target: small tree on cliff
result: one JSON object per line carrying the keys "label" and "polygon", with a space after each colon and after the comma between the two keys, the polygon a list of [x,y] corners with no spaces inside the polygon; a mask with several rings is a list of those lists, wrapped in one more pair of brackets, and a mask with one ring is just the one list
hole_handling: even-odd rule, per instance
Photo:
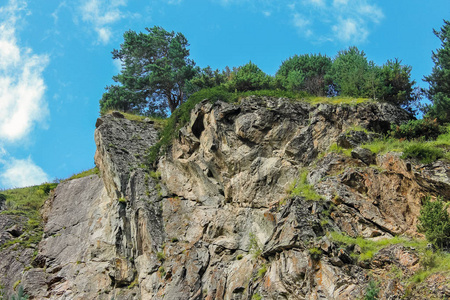
{"label": "small tree on cliff", "polygon": [[169,32],[162,28],[156,26],[150,29],[146,28],[147,33],[137,33],[131,30],[124,33],[124,40],[120,50],[113,49],[113,59],[119,59],[122,64],[122,71],[112,79],[119,84],[106,87],[106,91],[100,101],[100,108],[102,112],[112,108],[116,108],[128,111],[136,111],[147,114],[165,115],[168,107],[172,113],[186,98],[184,87],[186,82],[196,75],[195,63],[189,57],[188,42],[182,33]]}

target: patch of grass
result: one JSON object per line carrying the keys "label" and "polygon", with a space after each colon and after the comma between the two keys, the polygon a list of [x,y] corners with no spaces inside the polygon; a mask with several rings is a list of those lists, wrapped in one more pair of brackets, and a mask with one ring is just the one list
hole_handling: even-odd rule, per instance
{"label": "patch of grass", "polygon": [[402,158],[417,158],[423,163],[430,163],[440,159],[450,160],[450,125],[446,127],[446,132],[438,136],[436,140],[432,141],[414,140],[403,140],[390,137],[386,137],[372,141],[361,146],[378,154],[384,154],[391,151],[394,152],[404,152]]}
{"label": "patch of grass", "polygon": [[437,148],[430,143],[416,143],[406,147],[403,152],[402,159],[411,158],[416,158],[421,162],[425,164],[431,163],[439,159],[444,157],[444,153],[442,149]]}
{"label": "patch of grass", "polygon": [[67,180],[71,180],[85,177],[93,175],[99,175],[99,169],[96,167],[93,168],[85,171],[83,171],[77,174],[75,174],[68,178]]}
{"label": "patch of grass", "polygon": [[238,254],[236,257],[236,260],[240,260],[244,257],[243,256],[242,254]]}
{"label": "patch of grass", "polygon": [[306,102],[313,104],[320,104],[325,103],[323,104],[340,105],[344,104],[351,105],[356,105],[368,102],[374,100],[372,100],[368,98],[358,98],[348,97],[339,96],[335,97],[309,97],[305,98]]}
{"label": "patch of grass", "polygon": [[352,149],[346,149],[337,145],[337,143],[334,143],[329,147],[328,152],[332,152],[345,155],[345,156],[350,157],[351,157],[351,153]]}
{"label": "patch of grass", "polygon": [[346,245],[358,245],[361,250],[361,254],[359,254],[359,260],[369,260],[380,250],[390,245],[398,244],[402,244],[406,246],[423,249],[426,247],[426,241],[421,241],[407,240],[406,238],[396,237],[390,239],[386,239],[375,241],[369,240],[361,237],[353,238],[341,233],[335,232],[329,232],[328,235],[330,239],[336,242]]}
{"label": "patch of grass", "polygon": [[37,244],[41,240],[43,229],[42,221],[40,213],[40,209],[51,192],[58,185],[55,183],[45,183],[38,186],[6,190],[0,193],[0,198],[5,199],[6,209],[0,213],[6,215],[25,216],[22,226],[24,226],[24,234],[18,238],[9,241],[2,245],[2,248],[8,247],[15,244],[25,247],[30,247],[31,244]]}
{"label": "patch of grass", "polygon": [[261,295],[259,293],[255,293],[254,295],[253,293],[251,300],[261,300],[263,299]]}
{"label": "patch of grass", "polygon": [[301,172],[299,178],[295,181],[293,182],[288,191],[289,192],[291,196],[299,196],[303,197],[308,200],[312,200],[316,201],[323,200],[323,197],[316,192],[313,187],[313,186],[307,183],[307,179],[308,171],[307,172],[306,170]]}
{"label": "patch of grass", "polygon": [[163,251],[159,251],[161,252],[157,252],[157,259],[162,262],[166,259],[166,257]]}
{"label": "patch of grass", "polygon": [[266,264],[262,264],[262,265],[259,269],[257,273],[256,278],[262,278],[265,274],[267,271],[267,266]]}
{"label": "patch of grass", "polygon": [[161,177],[161,172],[159,171],[150,171],[149,176],[154,179],[157,180],[159,180]]}
{"label": "patch of grass", "polygon": [[122,204],[126,204],[127,202],[127,201],[124,197],[120,197],[118,200],[118,202]]}

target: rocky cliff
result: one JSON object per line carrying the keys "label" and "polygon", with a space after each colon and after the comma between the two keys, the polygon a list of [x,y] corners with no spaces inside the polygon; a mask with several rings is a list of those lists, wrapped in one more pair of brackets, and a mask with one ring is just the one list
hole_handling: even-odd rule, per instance
{"label": "rocky cliff", "polygon": [[[418,250],[404,243],[389,243],[368,259],[357,257],[365,252],[358,245],[346,243],[336,237],[363,238],[369,241],[389,240],[396,236],[421,238],[415,229],[423,195],[441,195],[450,199],[450,165],[442,161],[427,165],[402,160],[397,152],[377,155],[357,146],[410,118],[405,112],[388,104],[370,103],[355,105],[313,105],[276,98],[248,97],[237,104],[201,102],[191,113],[190,122],[179,131],[178,137],[153,170],[146,165],[146,152],[158,139],[158,133],[151,121],[130,121],[117,112],[97,120],[95,135],[97,150],[94,160],[101,174],[62,182],[47,201],[42,211],[45,224],[43,240],[34,249],[6,248],[1,251],[0,281],[9,292],[19,280],[32,299],[358,299],[364,297],[373,282],[377,282],[381,299],[420,298],[425,292],[391,274],[412,274],[420,267]],[[436,275],[425,283],[426,296],[441,297],[450,296],[448,273]],[[354,148],[349,157],[341,151],[328,151],[336,143],[345,148]],[[11,227],[12,222],[0,217],[0,227],[4,230]],[[4,231],[0,237],[3,242],[10,238]]]}

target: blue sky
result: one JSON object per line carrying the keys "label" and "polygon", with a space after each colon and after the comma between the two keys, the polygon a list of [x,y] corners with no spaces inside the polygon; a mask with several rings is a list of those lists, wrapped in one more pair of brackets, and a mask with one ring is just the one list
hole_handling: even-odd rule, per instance
{"label": "blue sky", "polygon": [[64,178],[94,166],[95,143],[93,138],[96,119],[99,115],[99,100],[106,86],[112,83],[112,76],[118,74],[119,64],[111,59],[111,51],[121,45],[122,35],[126,30],[144,31],[145,27],[159,26],[184,34],[190,43],[191,57],[199,67],[223,68],[243,65],[251,60],[267,73],[273,75],[284,60],[296,54],[321,53],[333,57],[340,50],[355,45],[366,52],[368,58],[381,65],[389,59],[398,58],[413,68],[412,76],[420,86],[426,87],[421,78],[430,73],[432,68],[431,51],[439,47],[439,40],[432,34],[432,28],[441,28],[443,19],[450,19],[450,0],[423,1],[413,0],[382,1],[360,0],[188,0],[152,0],[142,1],[120,0],[48,0],[42,1],[0,0],[0,188],[21,187]]}

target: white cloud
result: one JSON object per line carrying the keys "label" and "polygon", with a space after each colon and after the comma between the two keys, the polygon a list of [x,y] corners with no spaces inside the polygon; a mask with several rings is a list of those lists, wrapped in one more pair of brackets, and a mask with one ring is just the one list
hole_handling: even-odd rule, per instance
{"label": "white cloud", "polygon": [[19,19],[19,13],[23,11],[26,7],[23,2],[11,0],[8,5],[0,8],[0,19],[4,19],[0,26],[0,134],[0,141],[14,142],[23,138],[29,133],[36,123],[45,121],[48,114],[47,103],[44,98],[44,94],[46,87],[43,77],[43,72],[49,61],[47,55],[41,55],[33,54],[31,49],[19,47],[16,35],[16,23]]}
{"label": "white cloud", "polygon": [[[355,0],[351,1],[345,0],[335,0],[328,2],[324,0],[298,0],[288,6],[293,12],[293,23],[295,27],[304,29],[306,33],[320,41],[337,41],[347,43],[362,43],[366,41],[370,34],[371,29],[384,18],[383,11],[375,4],[371,4],[372,0]],[[299,11],[304,15],[299,19]],[[312,32],[316,33],[313,36]]]}
{"label": "white cloud", "polygon": [[294,26],[300,29],[305,29],[310,23],[310,21],[308,20],[302,15],[298,13],[295,13],[293,16],[293,20]]}
{"label": "white cloud", "polygon": [[125,0],[114,0],[110,1],[106,0],[84,0],[80,8],[82,16],[82,20],[92,26],[94,31],[98,34],[98,41],[106,45],[110,40],[112,33],[111,25],[117,22],[122,19],[124,15],[119,7],[127,5]]}
{"label": "white cloud", "polygon": [[360,27],[359,22],[353,19],[341,19],[337,24],[332,27],[332,29],[335,33],[339,40],[346,42],[357,42],[366,40],[368,35],[368,31],[364,27]]}
{"label": "white cloud", "polygon": [[0,175],[0,179],[1,185],[5,188],[10,188],[30,186],[40,184],[44,182],[48,182],[49,178],[47,174],[29,158],[22,160],[16,159],[12,159],[4,165],[4,172]]}
{"label": "white cloud", "polygon": [[17,0],[11,0],[5,5],[0,8],[0,138],[0,165],[3,172],[0,175],[0,183],[2,187],[21,187],[40,183],[48,180],[48,175],[29,158],[22,160],[11,157],[5,148],[8,144],[20,141],[26,138],[36,124],[44,122],[48,115],[47,103],[44,96],[46,88],[43,76],[43,72],[49,61],[48,56],[35,54],[28,48],[20,47],[16,31],[22,16],[29,14],[25,1]]}

